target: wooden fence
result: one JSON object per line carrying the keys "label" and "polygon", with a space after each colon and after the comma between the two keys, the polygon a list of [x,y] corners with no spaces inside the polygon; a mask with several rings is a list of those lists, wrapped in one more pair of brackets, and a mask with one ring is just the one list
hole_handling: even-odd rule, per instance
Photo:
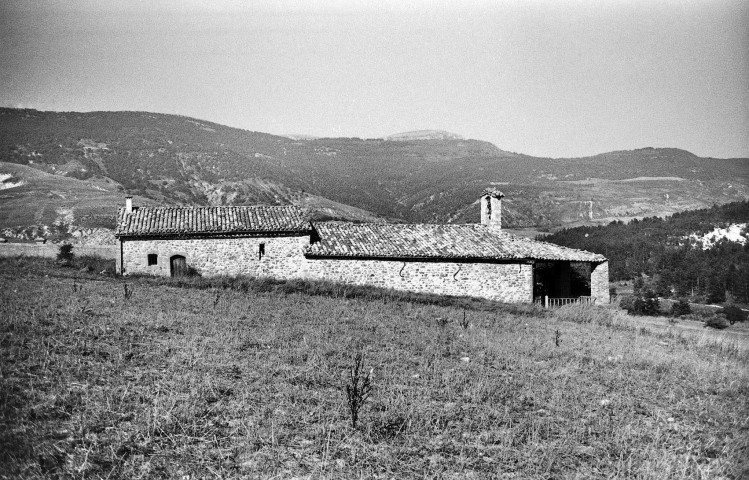
{"label": "wooden fence", "polygon": [[557,308],[565,305],[576,304],[593,305],[595,302],[595,297],[587,296],[564,298],[554,298],[546,296],[541,297],[536,297],[533,302],[543,306],[548,309],[551,308]]}

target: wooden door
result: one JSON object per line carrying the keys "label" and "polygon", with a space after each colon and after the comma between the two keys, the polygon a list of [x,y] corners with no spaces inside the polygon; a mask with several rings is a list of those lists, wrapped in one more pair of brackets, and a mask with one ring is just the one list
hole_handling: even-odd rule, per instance
{"label": "wooden door", "polygon": [[180,255],[176,255],[171,257],[170,262],[170,268],[172,277],[182,276],[187,274],[187,269],[186,258]]}

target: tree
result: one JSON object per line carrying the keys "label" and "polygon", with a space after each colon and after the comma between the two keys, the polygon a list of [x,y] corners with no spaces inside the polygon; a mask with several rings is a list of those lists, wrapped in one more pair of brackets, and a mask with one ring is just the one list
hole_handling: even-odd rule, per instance
{"label": "tree", "polygon": [[720,303],[725,301],[725,285],[716,272],[712,272],[714,273],[708,277],[706,290],[707,298],[707,303]]}
{"label": "tree", "polygon": [[654,291],[648,288],[642,291],[642,296],[641,296],[643,304],[642,307],[642,314],[644,315],[657,316],[660,312],[660,303],[658,298]]}
{"label": "tree", "polygon": [[65,264],[69,264],[73,261],[74,257],[73,250],[73,245],[69,244],[64,244],[59,247],[59,250],[56,259],[60,262]]}
{"label": "tree", "polygon": [[679,301],[673,304],[671,310],[671,315],[675,317],[679,317],[685,315],[691,314],[691,308],[688,302],[682,297]]}

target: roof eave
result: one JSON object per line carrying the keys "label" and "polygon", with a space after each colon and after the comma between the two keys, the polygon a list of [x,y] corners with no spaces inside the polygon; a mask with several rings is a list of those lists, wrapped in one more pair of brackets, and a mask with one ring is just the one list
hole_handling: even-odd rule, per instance
{"label": "roof eave", "polygon": [[164,232],[142,233],[119,233],[115,232],[115,237],[122,239],[136,239],[140,240],[157,239],[190,238],[246,238],[269,237],[269,236],[278,237],[309,236],[312,232],[311,228],[306,230],[288,230],[266,231],[250,231],[228,232]]}

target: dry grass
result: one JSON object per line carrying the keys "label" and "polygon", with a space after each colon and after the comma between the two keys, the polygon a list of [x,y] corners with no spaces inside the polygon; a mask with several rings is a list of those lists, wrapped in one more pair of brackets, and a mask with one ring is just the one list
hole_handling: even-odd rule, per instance
{"label": "dry grass", "polygon": [[[147,478],[152,477],[377,478],[740,478],[749,471],[749,356],[738,348],[637,328],[607,309],[564,308],[548,315],[499,307],[471,309],[381,298],[363,299],[210,288],[181,288],[145,279],[128,279],[134,294],[125,300],[122,280],[36,263],[20,272],[18,260],[1,260],[0,269],[0,471],[11,477]],[[354,355],[364,351],[367,371],[373,367],[373,393],[361,408],[358,429],[352,429],[345,388]]]}

